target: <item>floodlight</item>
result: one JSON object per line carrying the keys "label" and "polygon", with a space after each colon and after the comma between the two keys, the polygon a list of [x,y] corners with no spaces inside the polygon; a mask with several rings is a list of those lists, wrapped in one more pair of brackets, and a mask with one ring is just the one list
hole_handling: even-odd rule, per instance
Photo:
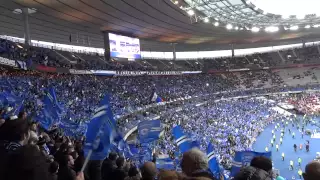
{"label": "floodlight", "polygon": [[250,30],[253,32],[259,32],[260,30],[260,28],[256,27],[254,27]]}
{"label": "floodlight", "polygon": [[317,28],[320,27],[320,24],[316,24],[311,27]]}
{"label": "floodlight", "polygon": [[190,16],[194,15],[194,11],[192,9],[187,12]]}
{"label": "floodlight", "polygon": [[231,29],[234,27],[230,24],[228,24],[227,23],[226,28],[230,30]]}
{"label": "floodlight", "polygon": [[265,30],[267,32],[275,32],[279,31],[279,28],[275,26],[268,26],[270,27],[266,27]]}
{"label": "floodlight", "polygon": [[242,26],[240,29],[241,30],[243,30]]}
{"label": "floodlight", "polygon": [[204,18],[204,22],[207,23],[209,23],[209,18],[205,17],[207,18]]}
{"label": "floodlight", "polygon": [[293,26],[292,27],[291,25],[290,30],[294,31],[299,29],[300,28],[296,25]]}
{"label": "floodlight", "polygon": [[180,3],[178,1],[174,1],[174,4],[178,5],[176,4]]}
{"label": "floodlight", "polygon": [[281,16],[283,17],[282,18],[286,19],[290,17],[290,15],[286,14]]}
{"label": "floodlight", "polygon": [[301,15],[296,15],[296,18],[299,19],[304,19],[305,17],[305,15],[299,14]]}
{"label": "floodlight", "polygon": [[236,25],[235,30],[238,30],[240,28],[237,26]]}
{"label": "floodlight", "polygon": [[214,25],[215,26],[219,26],[219,22],[215,22]]}
{"label": "floodlight", "polygon": [[305,28],[308,29],[311,27],[310,25],[306,25]]}

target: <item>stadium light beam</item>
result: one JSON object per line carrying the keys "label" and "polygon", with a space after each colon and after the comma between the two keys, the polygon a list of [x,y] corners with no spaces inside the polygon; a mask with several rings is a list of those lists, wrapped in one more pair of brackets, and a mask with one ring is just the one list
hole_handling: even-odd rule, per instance
{"label": "stadium light beam", "polygon": [[209,23],[209,18],[205,17],[207,18],[204,18],[204,22],[207,23]]}
{"label": "stadium light beam", "polygon": [[219,26],[219,22],[216,22],[215,21],[214,26],[218,27],[216,26]]}
{"label": "stadium light beam", "polygon": [[230,24],[227,24],[226,27],[228,30],[232,29],[234,27]]}
{"label": "stadium light beam", "polygon": [[270,32],[271,33],[279,31],[279,27],[273,26],[268,26],[270,27],[266,27],[265,30],[266,32]]}
{"label": "stadium light beam", "polygon": [[293,31],[298,30],[300,28],[296,25],[293,26],[292,25],[289,29]]}
{"label": "stadium light beam", "polygon": [[261,31],[260,30],[260,28],[256,27],[252,27],[251,31],[256,33],[257,32]]}
{"label": "stadium light beam", "polygon": [[299,14],[301,15],[296,15],[296,18],[299,19],[304,19],[305,17],[305,15]]}
{"label": "stadium light beam", "polygon": [[193,10],[190,10],[186,13],[189,13],[187,14],[191,16],[195,14]]}

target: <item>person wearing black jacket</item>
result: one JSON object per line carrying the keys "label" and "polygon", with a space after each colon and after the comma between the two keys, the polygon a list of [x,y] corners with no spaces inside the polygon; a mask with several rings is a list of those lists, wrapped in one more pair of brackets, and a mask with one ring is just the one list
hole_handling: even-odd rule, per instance
{"label": "person wearing black jacket", "polygon": [[124,168],[125,160],[123,157],[119,157],[116,161],[117,168],[112,172],[112,178],[109,179],[113,179],[118,180],[124,180],[127,176],[127,172],[122,168]]}
{"label": "person wearing black jacket", "polygon": [[107,158],[103,161],[101,171],[102,179],[105,180],[109,179],[109,178],[114,170],[117,168],[116,164],[117,154],[112,152],[111,152],[108,157],[109,158]]}
{"label": "person wearing black jacket", "polygon": [[271,172],[272,170],[272,163],[270,159],[262,156],[258,156],[260,157],[256,157],[251,160],[250,166],[243,168],[234,178],[234,180],[273,180]]}
{"label": "person wearing black jacket", "polygon": [[74,161],[72,156],[70,155],[64,155],[59,164],[60,165],[58,173],[58,180],[74,180],[76,177],[76,173],[72,168],[74,164]]}

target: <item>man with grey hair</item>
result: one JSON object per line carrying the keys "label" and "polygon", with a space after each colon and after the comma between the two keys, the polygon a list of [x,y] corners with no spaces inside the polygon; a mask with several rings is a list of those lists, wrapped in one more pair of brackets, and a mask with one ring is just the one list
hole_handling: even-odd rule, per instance
{"label": "man with grey hair", "polygon": [[208,164],[208,160],[206,155],[201,151],[197,148],[194,148],[184,153],[181,162],[181,166],[183,173],[189,177],[198,178],[203,178],[208,179],[215,180],[212,173],[209,171]]}
{"label": "man with grey hair", "polygon": [[308,163],[305,168],[305,173],[304,171],[303,176],[304,180],[319,180],[320,178],[320,162],[318,161],[313,161],[309,163]]}

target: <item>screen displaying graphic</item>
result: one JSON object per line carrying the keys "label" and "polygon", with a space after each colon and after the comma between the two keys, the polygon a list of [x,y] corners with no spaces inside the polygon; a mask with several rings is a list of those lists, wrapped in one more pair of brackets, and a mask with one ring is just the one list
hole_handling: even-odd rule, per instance
{"label": "screen displaying graphic", "polygon": [[120,35],[109,33],[109,38],[110,52],[110,56],[113,57],[121,58],[136,59],[141,59],[140,48],[140,42],[138,38],[134,38]]}

